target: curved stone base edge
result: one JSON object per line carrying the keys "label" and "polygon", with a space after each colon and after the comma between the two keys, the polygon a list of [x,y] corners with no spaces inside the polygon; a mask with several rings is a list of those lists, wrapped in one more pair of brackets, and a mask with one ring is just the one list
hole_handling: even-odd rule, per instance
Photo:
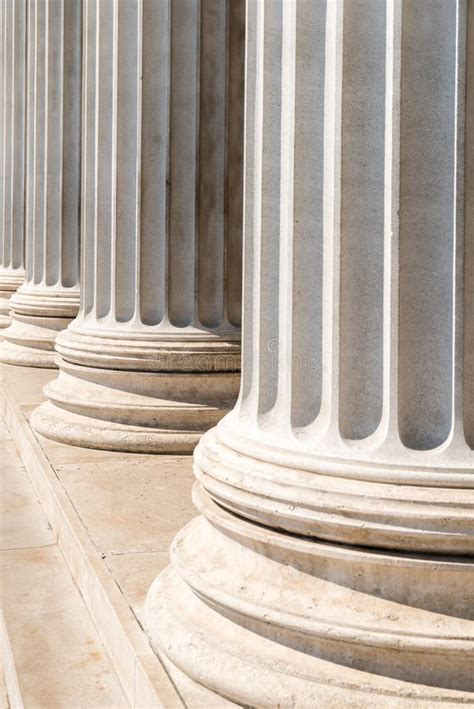
{"label": "curved stone base edge", "polygon": [[241,346],[239,341],[220,339],[215,335],[200,332],[186,335],[174,333],[174,336],[144,331],[135,332],[135,339],[130,332],[108,333],[104,325],[104,332],[83,331],[77,318],[69,328],[61,333],[57,341],[57,350],[64,360],[73,365],[79,365],[91,368],[145,372],[184,372],[204,374],[209,373],[240,373]]}
{"label": "curved stone base edge", "polygon": [[184,673],[161,652],[155,652],[165,670],[168,676],[184,701],[187,707],[192,707],[196,709],[233,709],[242,706],[230,700],[226,700],[223,696],[211,691],[203,685],[196,682]]}
{"label": "curved stone base edge", "polygon": [[[293,468],[274,462],[265,461],[232,448],[222,440],[221,431],[230,426],[228,418],[204,436],[194,454],[195,473],[200,483],[217,502],[231,511],[265,526],[284,529],[291,533],[338,543],[423,553],[474,555],[474,495],[472,470],[446,471],[441,485],[405,484],[402,478],[387,482],[364,479],[362,463],[359,479],[345,477],[344,472],[337,469],[339,461],[334,461],[335,470],[326,470],[322,460],[320,471],[307,471],[296,462]],[[452,478],[459,472],[462,481],[453,488]],[[422,473],[429,479],[430,469],[426,468]],[[356,460],[352,468],[359,468]]]}
{"label": "curved stone base edge", "polygon": [[220,696],[241,705],[252,707],[270,706],[291,707],[355,707],[359,708],[402,707],[432,707],[442,702],[443,707],[473,706],[474,694],[412,683],[371,674],[303,653],[263,637],[217,613],[193,593],[172,567],[168,567],[155,581],[148,593],[146,604],[146,629],[156,652],[165,654],[181,671]]}
{"label": "curved stone base edge", "polygon": [[21,366],[57,369],[55,346],[55,340],[58,332],[69,324],[70,319],[62,318],[35,316],[24,316],[12,311],[10,324],[2,333],[4,341],[0,347],[0,362]]}
{"label": "curved stone base edge", "polygon": [[86,447],[145,453],[191,453],[203,433],[214,425],[229,411],[238,393],[239,375],[232,372],[146,372],[103,369],[72,364],[58,356],[59,376],[47,384],[44,390],[50,405],[44,406],[32,417],[32,424],[41,434],[58,441]]}
{"label": "curved stone base edge", "polygon": [[34,430],[46,437],[59,442],[82,447],[106,450],[140,453],[151,453],[184,454],[191,453],[198,442],[202,432],[177,431],[155,428],[135,426],[107,421],[82,415],[67,411],[48,401],[35,410],[31,417],[31,424]]}
{"label": "curved stone base edge", "polygon": [[171,548],[172,566],[153,583],[146,602],[146,624],[154,645],[184,672],[198,682],[233,701],[251,705],[352,706],[398,706],[397,702],[466,703],[474,705],[474,676],[471,669],[474,650],[474,562],[464,557],[452,558],[433,555],[399,554],[333,544],[297,537],[257,525],[227,512],[214,502],[199,485],[195,485],[193,498],[202,514],[178,533]]}
{"label": "curved stone base edge", "polygon": [[24,282],[25,274],[24,269],[5,269],[0,266],[0,294],[5,295],[6,293],[9,298]]}
{"label": "curved stone base edge", "polygon": [[32,347],[23,347],[6,341],[5,335],[7,328],[1,333],[5,340],[0,343],[0,362],[7,364],[18,366],[43,368],[52,369],[57,369],[56,356],[55,352]]}
{"label": "curved stone base edge", "polygon": [[8,327],[11,323],[10,310],[11,310],[10,297],[12,295],[12,291],[2,290],[0,285],[0,328],[4,328]]}
{"label": "curved stone base edge", "polygon": [[12,306],[17,314],[27,318],[35,318],[39,317],[46,318],[66,319],[70,321],[76,317],[78,313],[80,300],[79,292],[78,288],[64,289],[58,289],[46,287],[32,286],[28,283],[23,283],[13,295],[11,300]]}

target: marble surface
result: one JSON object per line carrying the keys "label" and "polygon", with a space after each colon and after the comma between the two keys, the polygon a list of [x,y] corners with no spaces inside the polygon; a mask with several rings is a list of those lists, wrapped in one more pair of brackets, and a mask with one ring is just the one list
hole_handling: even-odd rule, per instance
{"label": "marble surface", "polygon": [[[19,689],[24,706],[48,709],[55,709],[81,706],[117,709],[128,706],[118,679],[83,600],[68,568],[49,523],[14,445],[2,423],[0,431],[0,450],[2,489],[0,515],[0,567],[2,612],[11,653],[13,657]],[[7,707],[6,696],[11,679],[9,667],[5,664],[5,686],[0,681],[0,706]]]}
{"label": "marble surface", "polygon": [[[147,641],[136,620],[141,621],[146,593],[153,580],[169,563],[169,545],[176,532],[197,514],[191,502],[192,472],[192,457],[140,455],[88,449],[57,443],[36,434],[35,439],[59,488],[60,511],[54,512],[49,492],[41,501],[49,507],[53,527],[60,536],[66,535],[56,518],[58,514],[74,514],[73,527],[76,523],[84,534],[81,551],[67,551],[68,561],[75,573],[94,552],[93,568],[102,580],[108,599],[97,602],[97,590],[92,593],[90,612],[101,616],[103,623],[107,613],[105,604],[121,599],[132,618],[118,609],[116,622],[121,623],[126,643],[137,643],[142,678],[133,691],[144,696],[142,706],[157,706],[155,694],[161,692],[165,706],[195,706],[212,705],[213,698],[183,676],[183,688],[173,696],[163,679]],[[28,420],[32,412],[43,399],[42,388],[54,375],[54,371],[1,365],[1,377],[17,407],[18,415],[29,432]],[[18,534],[44,540],[41,535],[53,535],[38,499],[23,506],[15,497],[2,500],[6,515],[2,520],[5,543],[10,544]],[[10,456],[16,456],[8,429],[0,425],[0,450],[4,452],[4,466],[8,473]],[[14,474],[14,495],[29,484],[26,471],[22,468]],[[126,676],[130,676],[122,644],[111,639],[112,651],[118,655]],[[107,618],[106,622],[112,638],[118,634]],[[28,511],[28,519],[16,510],[23,507]],[[38,470],[38,462],[30,460],[28,464]],[[91,581],[88,576],[84,582],[90,588]]]}
{"label": "marble surface", "polygon": [[[59,376],[45,390],[49,401],[32,416],[32,426],[44,436],[73,445],[140,453],[190,454],[201,436],[229,411],[237,398],[240,379],[240,324],[241,320],[244,54],[244,1],[236,0],[232,3],[150,2],[105,3],[100,14],[85,4],[83,35],[84,59],[82,193],[81,197],[82,241],[81,307],[77,318],[55,338]],[[118,56],[120,69],[112,72]],[[112,97],[119,96],[119,111]]]}
{"label": "marble surface", "polygon": [[[55,368],[54,342],[57,334],[77,315],[79,304],[80,180],[82,3],[78,0],[41,4],[17,0],[2,4],[6,21],[14,22],[15,34],[15,99],[12,103],[16,112],[14,131],[16,142],[13,167],[1,170],[8,178],[13,170],[16,178],[5,181],[7,195],[13,194],[12,219],[7,208],[2,213],[2,238],[11,243],[19,267],[19,254],[25,255],[24,281],[9,300],[11,323],[3,332],[4,341],[0,343],[0,361],[19,365]],[[3,288],[4,274],[0,267],[0,292]],[[3,160],[11,154],[4,144]],[[10,222],[15,225],[16,234],[11,235]],[[5,246],[0,252],[9,253],[10,249]],[[22,135],[27,148],[21,148]],[[1,62],[9,69],[12,62]]]}

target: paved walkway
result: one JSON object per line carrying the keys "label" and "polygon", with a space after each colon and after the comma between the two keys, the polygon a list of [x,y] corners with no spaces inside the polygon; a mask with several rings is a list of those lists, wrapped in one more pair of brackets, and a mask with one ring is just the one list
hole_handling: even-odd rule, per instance
{"label": "paved walkway", "polygon": [[[25,708],[44,707],[48,709],[79,707],[126,707],[127,703],[120,684],[66,563],[8,432],[2,421],[0,428],[1,489],[0,502],[0,563],[1,597],[6,633],[3,639],[2,655],[9,649],[14,659],[19,692]],[[0,707],[8,706],[4,685],[0,682]],[[6,683],[9,689],[15,678],[5,662]],[[19,696],[10,698],[14,708],[19,702]]]}

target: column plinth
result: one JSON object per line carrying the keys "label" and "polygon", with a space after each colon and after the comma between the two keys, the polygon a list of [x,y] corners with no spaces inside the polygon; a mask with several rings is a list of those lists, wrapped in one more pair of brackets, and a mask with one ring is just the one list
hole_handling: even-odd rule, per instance
{"label": "column plinth", "polygon": [[14,269],[9,269],[2,267],[0,271],[0,328],[7,328],[11,321],[9,312],[11,308],[10,299],[23,282],[24,278],[24,268]]}
{"label": "column plinth", "polygon": [[60,373],[58,378],[46,386],[45,391],[49,401],[33,414],[33,426],[42,434],[75,445],[140,452],[160,451],[187,452],[194,448],[203,432],[215,425],[226,411],[230,410],[238,394],[240,375],[240,334],[229,332],[220,335],[200,332],[178,333],[169,326],[167,336],[144,332],[142,327],[133,332],[108,332],[102,327],[99,334],[92,329],[83,328],[77,322],[58,336],[56,343]]}
{"label": "column plinth", "polygon": [[240,374],[240,341],[244,3],[142,2],[113,3],[88,0],[85,5],[83,161],[84,187],[82,198],[83,263],[79,317],[56,339],[60,375],[44,389],[49,401],[32,414],[32,424],[38,432],[56,440],[97,448],[147,452],[191,452],[201,435],[229,411],[237,398]]}
{"label": "column plinth", "polygon": [[474,249],[471,243],[474,85],[472,73],[474,14],[466,3],[330,2],[260,2],[248,2],[244,241],[243,362],[240,397],[233,411],[202,437],[195,452],[194,501],[201,515],[178,534],[171,548],[171,566],[154,581],[146,600],[146,625],[154,647],[179,686],[179,671],[222,696],[244,706],[399,707],[470,704],[474,701],[474,456],[473,323]]}
{"label": "column plinth", "polygon": [[26,163],[25,253],[26,269],[24,281],[10,300],[11,323],[3,333],[4,341],[0,347],[0,361],[10,364],[56,368],[54,346],[57,333],[64,329],[79,312],[79,235],[81,90],[81,4],[79,0],[50,3],[39,0],[27,0],[27,57],[26,88],[28,100],[26,127],[27,158]]}
{"label": "column plinth", "polygon": [[0,349],[0,362],[17,365],[50,368],[57,368],[55,346],[57,334],[67,327],[78,311],[79,303],[79,287],[69,289],[61,288],[43,287],[25,282],[10,299],[10,306],[12,310],[11,324],[4,333],[5,341]]}
{"label": "column plinth", "polygon": [[10,298],[24,280],[24,206],[25,184],[25,116],[26,94],[26,0],[13,0],[0,7],[1,60],[0,81],[0,136],[1,156],[0,197],[0,329],[6,328],[10,323]]}

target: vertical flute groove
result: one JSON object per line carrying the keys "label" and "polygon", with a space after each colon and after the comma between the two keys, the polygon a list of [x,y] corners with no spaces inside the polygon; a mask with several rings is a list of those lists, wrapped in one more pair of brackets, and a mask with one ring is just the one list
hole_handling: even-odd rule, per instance
{"label": "vertical flute groove", "polygon": [[226,37],[227,3],[219,0],[201,0],[200,80],[199,85],[198,209],[198,229],[200,234],[197,257],[198,275],[198,308],[199,322],[208,327],[217,327],[223,322],[224,288],[224,211],[226,118],[225,109],[226,79]]}
{"label": "vertical flute groove", "polygon": [[108,313],[110,321],[114,320],[116,311],[117,277],[117,211],[118,207],[117,200],[117,157],[118,153],[117,136],[118,102],[118,45],[119,23],[119,0],[113,0],[111,11],[112,27],[111,58],[111,73],[109,78],[111,82],[111,155],[110,176],[111,180],[110,191],[110,220],[111,242],[111,255],[109,267],[109,308]]}
{"label": "vertical flute groove", "polygon": [[[13,114],[14,110],[13,95],[13,73],[12,63],[14,52],[14,2],[5,3],[5,22],[3,70],[4,74],[4,130],[3,157],[4,161],[3,180],[3,234],[12,234],[12,204],[13,200],[12,185],[12,163],[13,153],[12,138],[14,130]],[[4,239],[4,261],[9,264],[11,260],[11,239]]]}
{"label": "vertical flute groove", "polygon": [[464,132],[465,162],[464,169],[465,183],[464,206],[465,223],[464,228],[464,286],[462,295],[464,302],[464,316],[463,323],[464,327],[463,358],[463,415],[464,433],[469,446],[474,449],[474,236],[474,85],[474,9],[473,2],[468,2],[467,7],[466,27],[467,27],[465,75],[465,121]]}
{"label": "vertical flute groove", "polygon": [[35,183],[34,179],[35,171],[35,141],[34,118],[36,111],[36,60],[35,53],[31,51],[35,36],[36,16],[36,2],[29,0],[27,15],[27,42],[29,49],[27,55],[27,100],[28,108],[26,120],[26,135],[27,147],[26,170],[26,215],[25,224],[27,237],[25,241],[25,281],[32,281],[34,276],[34,215]]}
{"label": "vertical flute groove", "polygon": [[171,127],[170,142],[170,203],[168,285],[168,316],[171,323],[179,327],[189,326],[194,320],[195,274],[197,137],[196,133],[198,96],[197,87],[198,59],[197,35],[199,0],[174,0],[171,6],[171,23],[172,41],[171,45],[170,120]]}
{"label": "vertical flute groove", "polygon": [[140,320],[147,325],[158,325],[165,317],[166,272],[168,219],[168,158],[169,136],[170,6],[169,0],[158,4],[152,0],[144,0],[143,7],[142,70],[143,75],[142,96],[141,198],[140,259]]}
{"label": "vertical flute groove", "polygon": [[243,230],[243,255],[244,277],[243,303],[242,374],[241,380],[240,403],[242,416],[255,416],[257,407],[259,372],[256,354],[258,343],[259,309],[255,307],[259,297],[259,249],[261,230],[262,141],[263,137],[262,122],[263,74],[263,39],[265,6],[257,0],[248,0],[246,7],[246,45],[247,59],[245,67],[246,100],[244,137],[247,148],[244,157]]}
{"label": "vertical flute groove", "polygon": [[245,2],[239,1],[227,0],[227,27],[228,45],[227,56],[226,113],[227,136],[226,147],[226,186],[224,212],[225,226],[224,302],[225,316],[234,327],[240,327],[241,321],[242,277],[242,228],[243,194],[244,94],[245,66]]}
{"label": "vertical flute groove", "polygon": [[138,60],[139,13],[139,0],[131,0],[116,5],[117,21],[116,56],[117,62],[116,89],[116,100],[117,110],[115,143],[116,148],[116,221],[114,302],[115,306],[114,319],[118,322],[126,322],[132,319],[135,312],[136,274],[135,260],[137,243],[139,236],[140,222],[138,218],[139,202],[138,180],[139,142],[138,109],[139,93],[137,69]]}
{"label": "vertical flute groove", "polygon": [[35,147],[34,172],[32,177],[34,184],[34,194],[33,217],[34,222],[33,249],[33,267],[34,271],[33,282],[36,286],[43,282],[44,273],[45,231],[45,223],[46,169],[45,151],[46,147],[46,131],[47,109],[46,103],[47,95],[46,75],[47,11],[47,6],[44,0],[35,0],[36,7],[34,44],[30,47],[36,52],[34,98],[35,112],[32,118],[32,129],[34,136]]}
{"label": "vertical flute groove", "polygon": [[322,352],[322,274],[323,252],[323,182],[320,178],[324,157],[324,114],[325,110],[324,91],[327,0],[305,0],[297,5],[297,28],[295,110],[294,213],[292,339],[293,343],[292,364],[292,424],[296,427],[302,427],[311,423],[318,415],[321,403]]}
{"label": "vertical flute groove", "polygon": [[63,73],[62,106],[63,125],[62,129],[63,141],[61,197],[62,201],[61,239],[60,284],[64,287],[74,287],[79,281],[80,230],[81,158],[81,131],[82,127],[81,104],[82,67],[81,55],[82,35],[82,3],[77,2],[64,4],[63,23]]}
{"label": "vertical flute groove", "polygon": [[7,64],[5,34],[6,30],[6,3],[0,3],[0,73],[0,147],[1,151],[0,162],[1,166],[0,175],[0,200],[1,254],[0,252],[2,266],[8,264],[6,235],[5,226],[5,206],[4,195],[6,175],[6,138],[5,123],[6,101],[5,92],[6,94],[6,79]]}
{"label": "vertical flute groove", "polygon": [[91,77],[95,76],[96,66],[96,48],[97,40],[96,33],[97,27],[94,21],[94,14],[96,10],[94,0],[85,0],[84,7],[84,27],[83,84],[82,159],[82,176],[81,225],[82,255],[81,307],[83,316],[89,315],[94,307],[95,271],[94,225],[95,221],[95,203],[94,199],[96,171],[96,98],[94,88],[95,84]]}
{"label": "vertical flute groove", "polygon": [[63,142],[63,118],[61,105],[63,93],[64,71],[63,65],[64,49],[63,40],[64,8],[63,4],[58,5],[57,12],[50,12],[50,4],[46,3],[47,20],[47,45],[45,49],[46,77],[47,94],[46,98],[45,127],[45,181],[44,185],[45,195],[44,228],[45,241],[44,252],[44,269],[43,278],[46,286],[52,286],[58,283],[59,275],[59,264],[61,244],[62,200],[62,168],[64,147]]}
{"label": "vertical flute groove", "polygon": [[453,311],[453,262],[454,234],[453,227],[455,152],[456,4],[445,0],[434,0],[430,3],[407,3],[403,9],[401,87],[400,249],[400,332],[399,421],[401,438],[408,447],[418,449],[434,448],[446,440],[452,425]]}
{"label": "vertical flute groove", "polygon": [[344,9],[344,30],[342,108],[341,274],[340,369],[340,407],[339,419],[342,436],[351,439],[363,439],[375,431],[381,419],[383,396],[383,259],[384,237],[384,167],[386,6],[376,0],[352,0]]}
{"label": "vertical flute groove", "polygon": [[9,270],[9,276],[22,275],[24,260],[25,203],[26,113],[26,7],[25,0],[12,0],[2,3],[0,10],[1,65],[0,76],[0,144],[2,151],[0,185],[0,212],[1,216],[0,251],[0,268]]}
{"label": "vertical flute groove", "polygon": [[280,254],[278,240],[274,236],[280,232],[280,212],[278,207],[281,187],[281,109],[282,91],[281,70],[282,60],[281,47],[282,25],[282,3],[265,2],[265,29],[263,56],[263,86],[262,107],[266,128],[262,137],[262,185],[260,251],[260,277],[258,306],[260,310],[259,337],[259,397],[258,412],[263,415],[271,410],[277,398],[280,336],[278,305],[280,296],[279,283]]}
{"label": "vertical flute groove", "polygon": [[114,56],[113,48],[115,40],[114,9],[114,0],[105,0],[101,3],[96,0],[97,18],[97,52],[96,59],[97,65],[96,86],[97,118],[96,167],[97,173],[95,199],[95,264],[96,271],[95,282],[95,309],[97,318],[105,317],[110,311],[112,280],[111,281],[113,229],[113,196],[112,183],[114,178],[113,167],[113,103],[114,97],[113,82],[114,70],[113,66]]}

